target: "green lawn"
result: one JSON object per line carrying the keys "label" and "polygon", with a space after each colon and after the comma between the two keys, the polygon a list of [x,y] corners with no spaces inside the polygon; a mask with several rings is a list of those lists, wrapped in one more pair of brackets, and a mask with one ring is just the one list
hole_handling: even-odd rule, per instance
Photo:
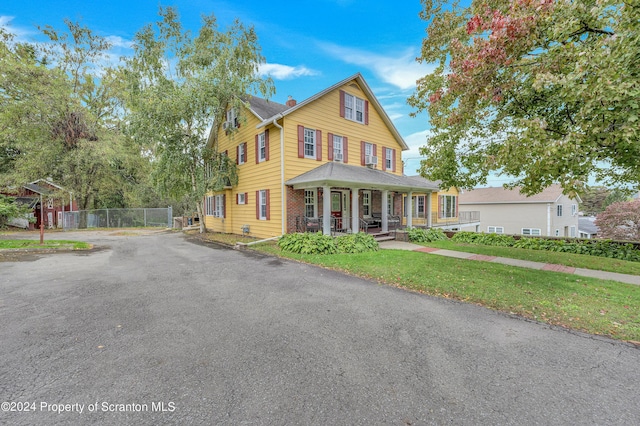
{"label": "green lawn", "polygon": [[[427,294],[473,303],[504,312],[593,334],[607,335],[616,339],[640,342],[640,286],[589,278],[568,274],[514,267],[495,263],[458,259],[418,252],[395,250],[384,250],[369,253],[342,255],[300,255],[281,252],[275,243],[264,243],[253,247],[264,252],[322,266],[384,283],[417,291]],[[554,263],[561,263],[559,253],[550,253]]]}
{"label": "green lawn", "polygon": [[582,255],[578,254],[537,250],[524,249],[508,247],[499,247],[462,243],[447,240],[421,244],[425,246],[459,251],[494,256],[505,257],[517,259],[564,265],[573,267],[606,271],[635,275],[640,275],[640,262],[636,262],[626,261],[602,257]]}
{"label": "green lawn", "polygon": [[40,245],[39,240],[13,239],[0,239],[0,249],[66,249],[79,250],[91,248],[91,245],[85,242],[65,240],[45,240],[43,245]]}

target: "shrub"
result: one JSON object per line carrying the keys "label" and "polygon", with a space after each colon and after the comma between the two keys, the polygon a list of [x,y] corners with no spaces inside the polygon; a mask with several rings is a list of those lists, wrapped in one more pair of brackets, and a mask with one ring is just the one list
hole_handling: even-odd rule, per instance
{"label": "shrub", "polygon": [[336,243],[332,237],[321,233],[314,233],[307,232],[303,233],[286,234],[279,239],[278,244],[282,250],[300,254],[333,254],[337,253]]}
{"label": "shrub", "polygon": [[325,254],[348,253],[359,253],[378,250],[379,246],[374,237],[365,233],[352,234],[335,238],[321,233],[314,233],[306,232],[300,233],[286,234],[279,239],[278,246],[284,251],[301,254],[317,254],[321,255]]}
{"label": "shrub", "polygon": [[452,237],[452,241],[464,243],[479,244],[493,246],[509,247],[514,245],[515,240],[512,236],[508,235],[490,233],[490,234],[465,231],[459,231]]}
{"label": "shrub", "polygon": [[376,251],[379,249],[379,245],[373,236],[362,232],[359,233],[336,237],[336,244],[339,253],[360,253],[372,251]]}
{"label": "shrub", "polygon": [[441,229],[431,228],[427,230],[422,228],[410,228],[408,231],[408,237],[411,242],[421,243],[437,241],[446,240],[449,238],[446,235]]}
{"label": "shrub", "polygon": [[562,240],[550,240],[535,238],[522,238],[515,243],[514,247],[537,250],[543,250],[587,255],[614,258],[622,260],[635,261],[640,261],[640,251],[635,248],[632,244],[622,244],[607,240],[599,240],[595,241],[583,240],[578,240],[569,242]]}

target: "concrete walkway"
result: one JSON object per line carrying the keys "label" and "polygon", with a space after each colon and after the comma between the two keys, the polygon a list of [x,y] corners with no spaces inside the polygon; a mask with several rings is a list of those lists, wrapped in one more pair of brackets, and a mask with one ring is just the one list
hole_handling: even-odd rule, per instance
{"label": "concrete walkway", "polygon": [[426,247],[407,242],[397,241],[385,241],[380,243],[380,248],[385,249],[392,249],[416,251],[456,258],[491,262],[520,267],[542,270],[575,274],[582,276],[606,280],[610,280],[632,284],[636,285],[640,285],[640,276],[571,267],[562,265],[500,257],[469,253],[436,248]]}

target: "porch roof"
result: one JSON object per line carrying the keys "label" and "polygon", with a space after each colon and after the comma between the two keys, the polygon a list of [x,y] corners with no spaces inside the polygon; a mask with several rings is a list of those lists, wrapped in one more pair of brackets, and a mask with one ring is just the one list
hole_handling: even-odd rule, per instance
{"label": "porch roof", "polygon": [[298,189],[327,186],[332,187],[339,187],[388,190],[402,192],[427,192],[436,191],[440,188],[436,183],[420,178],[394,175],[380,170],[334,162],[329,162],[289,180],[284,183]]}

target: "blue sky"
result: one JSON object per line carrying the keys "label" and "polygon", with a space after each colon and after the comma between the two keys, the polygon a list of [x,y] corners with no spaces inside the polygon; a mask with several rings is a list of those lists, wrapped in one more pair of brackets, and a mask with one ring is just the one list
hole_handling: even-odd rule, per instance
{"label": "blue sky", "polygon": [[258,1],[252,0],[175,0],[168,2],[141,0],[18,0],[4,3],[0,8],[0,24],[24,40],[33,41],[41,39],[36,25],[49,25],[63,30],[65,18],[80,22],[102,36],[109,37],[114,44],[114,53],[120,55],[129,53],[127,46],[137,31],[144,25],[158,20],[157,12],[160,5],[177,7],[184,27],[195,32],[199,29],[201,15],[214,13],[223,29],[237,17],[245,24],[254,26],[267,63],[264,69],[274,78],[276,93],[272,100],[284,103],[289,95],[300,101],[360,71],[412,150],[402,153],[406,162],[405,173],[414,175],[419,163],[419,147],[425,143],[425,135],[429,128],[428,117],[425,113],[415,118],[408,116],[412,110],[405,101],[413,92],[416,80],[429,71],[429,65],[416,63],[427,24],[418,17],[421,7],[420,0],[403,0],[396,2],[373,0]]}

